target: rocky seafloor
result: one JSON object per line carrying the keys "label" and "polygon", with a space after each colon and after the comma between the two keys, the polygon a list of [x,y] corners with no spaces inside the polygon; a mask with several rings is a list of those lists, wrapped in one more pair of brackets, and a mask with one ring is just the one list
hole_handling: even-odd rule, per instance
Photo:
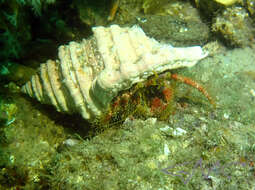
{"label": "rocky seafloor", "polygon": [[[0,53],[0,82],[6,82],[0,88],[0,190],[13,189],[54,189],[69,190],[134,189],[141,190],[156,189],[160,190],[191,189],[213,190],[230,189],[246,190],[255,188],[255,118],[255,89],[254,0],[236,1],[215,0],[211,1],[169,1],[134,0],[110,1],[114,3],[119,2],[118,11],[114,15],[110,5],[105,6],[106,0],[96,4],[91,1],[71,1],[66,4],[58,1],[24,1],[26,5],[13,1],[1,0],[0,7],[0,13],[2,17],[0,29],[0,45],[4,45]],[[172,114],[162,121],[153,117],[137,118],[131,114],[123,122],[113,126],[107,124],[95,127],[77,115],[67,115],[57,112],[50,106],[43,105],[20,93],[19,88],[39,66],[40,61],[56,57],[57,45],[87,37],[90,33],[88,28],[98,25],[114,24],[127,25],[139,24],[147,34],[162,42],[170,43],[175,46],[205,45],[211,54],[193,67],[176,70],[172,72],[188,77],[203,85],[217,105],[212,106],[199,91],[183,83],[173,81],[174,93],[172,104]],[[31,21],[32,14],[28,7],[34,2],[39,2],[38,7],[33,9],[38,14],[35,21]],[[115,18],[110,22],[106,21],[109,15],[109,8]],[[39,28],[34,28],[37,21]]]}
{"label": "rocky seafloor", "polygon": [[215,109],[205,98],[193,88],[178,82],[175,98],[175,113],[166,121],[159,121],[155,118],[148,118],[144,120],[129,118],[118,128],[109,128],[100,133],[89,135],[89,124],[77,116],[64,116],[47,107],[38,104],[23,96],[13,95],[2,99],[7,104],[15,105],[13,116],[15,120],[6,127],[1,129],[1,163],[5,165],[1,172],[1,189],[18,187],[26,189],[251,189],[255,187],[254,173],[255,129],[254,110],[255,100],[255,61],[254,48],[243,48],[230,50],[222,49],[217,53],[206,58],[192,68],[178,69],[178,73],[191,78],[202,83],[214,99],[217,105]]}

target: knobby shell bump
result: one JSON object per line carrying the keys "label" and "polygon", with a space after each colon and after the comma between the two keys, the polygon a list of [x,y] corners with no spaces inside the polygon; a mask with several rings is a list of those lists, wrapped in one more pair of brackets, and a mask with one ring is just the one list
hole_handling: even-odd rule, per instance
{"label": "knobby shell bump", "polygon": [[181,48],[175,48],[168,44],[162,44],[153,39],[146,36],[142,29],[137,26],[123,28],[113,24],[109,27],[103,27],[101,26],[93,28],[93,35],[88,39],[83,39],[80,43],[76,42],[71,42],[67,45],[60,46],[58,50],[58,60],[49,60],[41,65],[38,73],[32,76],[31,80],[22,87],[22,91],[32,97],[45,104],[51,104],[56,107],[57,111],[71,113],[80,113],[82,117],[90,121],[101,116],[107,109],[113,98],[117,96],[119,92],[130,88],[136,83],[144,81],[150,76],[156,73],[161,73],[165,71],[182,67],[189,67],[195,65],[198,61],[207,56],[200,46]]}

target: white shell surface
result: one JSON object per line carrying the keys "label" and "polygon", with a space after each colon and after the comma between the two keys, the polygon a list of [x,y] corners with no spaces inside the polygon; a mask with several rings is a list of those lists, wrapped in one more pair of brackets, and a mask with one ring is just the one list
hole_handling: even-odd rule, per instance
{"label": "white shell surface", "polygon": [[122,28],[117,25],[113,25],[109,27],[93,27],[93,36],[89,39],[84,39],[81,43],[73,42],[59,47],[59,60],[54,61],[50,60],[42,64],[38,73],[31,78],[31,81],[27,82],[22,88],[23,92],[43,103],[52,104],[59,111],[70,113],[76,112],[81,114],[84,118],[91,121],[102,114],[107,108],[114,97],[116,97],[120,91],[130,88],[136,83],[144,81],[150,76],[155,73],[161,73],[165,71],[182,67],[190,67],[196,64],[200,60],[207,56],[200,46],[180,48],[175,48],[168,44],[162,44],[153,39],[146,36],[142,29],[136,26]]}

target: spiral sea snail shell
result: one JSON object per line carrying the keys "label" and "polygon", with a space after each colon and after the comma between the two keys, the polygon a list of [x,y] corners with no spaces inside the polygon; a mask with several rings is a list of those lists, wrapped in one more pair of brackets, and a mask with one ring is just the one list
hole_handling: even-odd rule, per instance
{"label": "spiral sea snail shell", "polygon": [[93,35],[88,39],[84,39],[80,42],[71,42],[67,45],[63,45],[58,48],[58,60],[49,60],[45,63],[41,64],[38,73],[32,76],[31,80],[22,87],[22,91],[32,97],[45,104],[50,104],[56,107],[57,111],[71,113],[80,113],[82,117],[92,122],[96,117],[100,117],[120,91],[131,88],[135,83],[142,82],[155,73],[161,73],[165,71],[182,67],[189,67],[195,65],[198,61],[207,56],[200,46],[180,48],[175,48],[168,44],[163,44],[145,35],[142,29],[137,26],[129,27],[120,27],[116,24],[109,27],[103,27],[101,26],[93,28]]}

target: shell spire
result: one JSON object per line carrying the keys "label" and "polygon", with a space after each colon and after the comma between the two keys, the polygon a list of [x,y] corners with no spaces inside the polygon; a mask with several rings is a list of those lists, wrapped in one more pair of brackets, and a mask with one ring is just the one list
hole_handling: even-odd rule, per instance
{"label": "shell spire", "polygon": [[101,26],[93,28],[93,37],[83,40],[79,43],[75,42],[71,42],[67,45],[63,45],[59,47],[58,60],[49,60],[41,65],[38,73],[33,76],[22,88],[23,92],[43,103],[55,106],[58,111],[70,113],[80,113],[82,117],[90,121],[102,115],[109,105],[113,98],[117,96],[120,91],[130,88],[136,83],[144,81],[156,72],[160,73],[165,71],[182,67],[189,67],[194,65],[201,59],[207,56],[200,46],[181,48],[175,48],[168,44],[162,44],[153,39],[146,36],[142,29],[137,26],[121,28],[117,25],[112,25],[108,27]]}

